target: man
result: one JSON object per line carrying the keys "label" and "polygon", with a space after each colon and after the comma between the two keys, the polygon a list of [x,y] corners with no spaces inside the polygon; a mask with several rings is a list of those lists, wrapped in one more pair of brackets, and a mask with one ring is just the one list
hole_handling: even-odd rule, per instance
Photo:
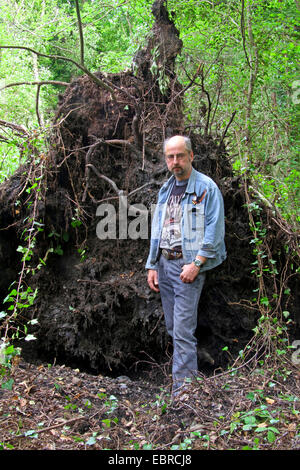
{"label": "man", "polygon": [[197,324],[198,303],[204,283],[206,272],[222,263],[226,257],[224,238],[224,210],[223,199],[219,189],[212,179],[194,169],[192,165],[194,156],[189,138],[182,136],[175,136],[166,140],[164,144],[164,152],[167,166],[172,175],[159,191],[158,200],[152,222],[150,249],[146,265],[148,272],[148,284],[153,291],[160,292],[167,330],[173,340],[173,361],[172,365],[173,387],[173,393],[175,396],[187,378],[194,378],[197,374],[197,341],[194,335]]}

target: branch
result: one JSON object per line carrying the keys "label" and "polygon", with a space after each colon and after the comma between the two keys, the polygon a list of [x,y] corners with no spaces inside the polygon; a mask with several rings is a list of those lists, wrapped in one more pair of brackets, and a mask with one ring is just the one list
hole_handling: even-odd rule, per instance
{"label": "branch", "polygon": [[120,146],[124,145],[126,146],[139,157],[141,155],[141,151],[137,148],[136,148],[134,144],[133,144],[127,140],[121,139],[113,139],[109,140],[106,140],[102,142],[108,145],[115,145]]}
{"label": "branch", "polygon": [[[252,101],[256,79],[257,77],[259,60],[258,62],[258,53],[256,44],[254,40],[252,25],[250,5],[247,5],[248,11],[248,15],[247,20],[248,26],[248,30],[250,49],[250,73],[248,89],[247,100],[246,114],[245,123],[245,133],[247,141],[249,145],[250,130],[249,132],[249,124],[251,116],[252,108]],[[255,56],[253,58],[252,52]]]}
{"label": "branch", "polygon": [[183,94],[194,84],[198,85],[199,84],[195,83],[196,78],[199,76],[200,72],[202,72],[203,68],[203,64],[201,62],[198,67],[196,72],[192,78],[191,78],[188,73],[184,68],[184,71],[186,75],[190,81],[188,84],[173,97],[172,96],[172,100],[167,103],[167,108],[169,108],[174,101],[182,94]]}
{"label": "branch", "polygon": [[83,67],[84,65],[84,42],[83,35],[82,24],[80,14],[80,10],[78,0],[75,0],[76,7],[76,11],[78,22],[78,27],[80,39],[80,62]]}
{"label": "branch", "polygon": [[[89,179],[89,160],[92,153],[95,147],[102,143],[102,140],[99,140],[93,144],[89,149],[86,155],[86,161],[85,174],[86,184],[82,200],[84,203],[86,200],[86,195],[88,191]],[[95,167],[94,170],[96,170]]]}
{"label": "branch", "polygon": [[205,126],[204,135],[207,136],[208,134],[210,119],[211,110],[212,106],[210,96],[204,86],[204,72],[202,67],[201,72],[201,86],[202,92],[206,94],[208,103],[208,109],[207,118]]}
{"label": "branch", "polygon": [[232,115],[223,133],[219,146],[220,147],[225,138],[229,127],[233,121],[234,118],[237,111],[234,111],[232,114]]}
{"label": "branch", "polygon": [[249,60],[246,48],[245,30],[244,11],[245,5],[244,0],[242,0],[241,3],[242,7],[241,16],[241,31],[243,43],[243,47],[246,59],[248,64],[251,70],[252,67]]}
{"label": "branch", "polygon": [[9,142],[9,139],[1,134],[0,135],[0,141],[3,142]]}
{"label": "branch", "polygon": [[100,79],[94,74],[88,70],[85,66],[80,64],[74,60],[70,58],[64,56],[56,55],[51,55],[42,53],[31,48],[26,46],[0,46],[0,49],[19,49],[24,50],[35,53],[37,55],[41,57],[44,57],[49,58],[55,60],[61,60],[66,61],[71,63],[81,70],[91,78],[95,83],[111,93],[113,98],[114,99],[115,99],[114,90],[109,86],[102,80]]}
{"label": "branch", "polygon": [[40,86],[45,85],[56,85],[67,86],[70,84],[67,82],[57,81],[51,80],[47,80],[45,81],[31,81],[17,82],[11,83],[0,88],[0,92],[1,91],[7,88],[15,86],[28,85],[32,85],[30,86],[36,85]]}
{"label": "branch", "polygon": [[[99,178],[103,179],[109,183],[112,187],[116,193],[118,198],[119,197],[124,196],[128,197],[136,193],[141,190],[145,187],[151,184],[155,184],[156,182],[152,179],[150,182],[146,183],[132,191],[128,194],[124,190],[120,190],[117,186],[115,182],[106,176],[100,173],[92,164],[89,163],[85,166],[91,168],[97,176]],[[131,207],[137,210],[141,215],[148,216],[148,211],[132,205]],[[96,201],[96,203],[104,202],[106,200],[110,199],[114,199],[117,197],[113,197],[111,198],[107,198],[100,201]]]}
{"label": "branch", "polygon": [[19,125],[9,122],[0,119],[0,126],[8,127],[9,128],[15,131],[24,135],[29,135],[29,133],[27,129],[23,126]]}
{"label": "branch", "polygon": [[103,179],[109,183],[113,188],[114,190],[118,195],[119,196],[123,194],[124,192],[124,191],[119,189],[114,181],[99,172],[93,165],[89,163],[89,164],[85,165],[90,168],[91,168],[98,177]]}
{"label": "branch", "polygon": [[39,103],[40,89],[42,85],[52,84],[53,85],[60,85],[67,86],[70,84],[67,82],[65,82],[48,80],[47,81],[17,82],[6,85],[1,88],[0,87],[0,91],[4,90],[6,88],[23,85],[37,85],[36,102],[36,113],[39,126],[43,126],[43,121],[40,115],[39,108]]}
{"label": "branch", "polygon": [[41,85],[39,85],[37,86],[36,101],[36,113],[39,125],[40,126],[44,125],[43,124],[43,121],[40,114],[39,109],[39,103],[40,89]]}

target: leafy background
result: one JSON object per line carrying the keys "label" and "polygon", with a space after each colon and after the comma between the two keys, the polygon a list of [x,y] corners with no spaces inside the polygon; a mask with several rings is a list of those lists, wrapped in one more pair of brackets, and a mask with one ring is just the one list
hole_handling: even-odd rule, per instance
{"label": "leafy background", "polygon": [[[181,56],[177,58],[177,73],[182,84],[187,86],[200,65],[203,69],[204,83],[198,78],[185,94],[186,124],[200,133],[222,134],[232,117],[226,142],[235,172],[249,177],[258,197],[267,201],[285,218],[292,228],[296,230],[299,220],[299,145],[297,131],[300,97],[300,85],[297,58],[299,50],[298,2],[293,0],[217,0],[168,0],[167,6],[179,30],[184,45]],[[39,106],[39,121],[36,112],[36,85],[5,86],[14,83],[52,80],[68,83],[75,77],[83,73],[74,63],[39,56],[28,50],[0,48],[0,120],[22,125],[39,140],[41,152],[46,144],[45,140],[58,100],[58,94],[64,92],[65,86],[48,84],[40,87]],[[132,67],[134,55],[144,44],[153,22],[151,11],[152,1],[131,0],[107,2],[103,1],[81,0],[79,4],[84,38],[85,65],[90,71],[117,72]],[[47,55],[61,55],[80,63],[80,42],[75,0],[2,0],[0,14],[0,46],[24,46]],[[30,153],[23,138],[6,127],[0,126],[0,181],[7,179]]]}

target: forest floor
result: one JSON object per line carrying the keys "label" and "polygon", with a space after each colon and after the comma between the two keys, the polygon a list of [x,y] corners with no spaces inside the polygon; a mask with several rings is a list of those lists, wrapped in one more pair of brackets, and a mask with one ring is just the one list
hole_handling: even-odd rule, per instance
{"label": "forest floor", "polygon": [[113,378],[101,375],[97,376],[61,365],[40,364],[35,366],[20,359],[13,368],[7,388],[0,388],[0,449],[10,450],[161,450],[296,450],[300,450],[300,370],[294,367],[274,370],[255,369],[246,373],[244,367],[209,377],[200,374],[196,383],[192,384],[173,401],[171,399],[168,378],[159,386],[149,372],[149,378],[137,380],[124,376]]}

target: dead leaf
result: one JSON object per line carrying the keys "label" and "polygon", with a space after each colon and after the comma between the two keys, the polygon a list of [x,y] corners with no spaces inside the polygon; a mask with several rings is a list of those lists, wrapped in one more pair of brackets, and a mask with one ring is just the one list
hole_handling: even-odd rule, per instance
{"label": "dead leaf", "polygon": [[196,432],[196,431],[201,433],[202,432],[206,429],[205,428],[202,424],[198,423],[194,424],[190,427],[190,432]]}
{"label": "dead leaf", "polygon": [[258,427],[259,428],[263,428],[268,426],[269,425],[265,422],[258,424],[257,428]]}
{"label": "dead leaf", "polygon": [[296,423],[290,423],[288,426],[288,431],[291,432],[295,432],[296,430]]}
{"label": "dead leaf", "polygon": [[266,401],[267,403],[272,405],[273,404],[275,403],[275,400],[270,398],[266,397]]}
{"label": "dead leaf", "polygon": [[20,398],[20,405],[21,407],[25,407],[27,404],[27,400],[23,398]]}

